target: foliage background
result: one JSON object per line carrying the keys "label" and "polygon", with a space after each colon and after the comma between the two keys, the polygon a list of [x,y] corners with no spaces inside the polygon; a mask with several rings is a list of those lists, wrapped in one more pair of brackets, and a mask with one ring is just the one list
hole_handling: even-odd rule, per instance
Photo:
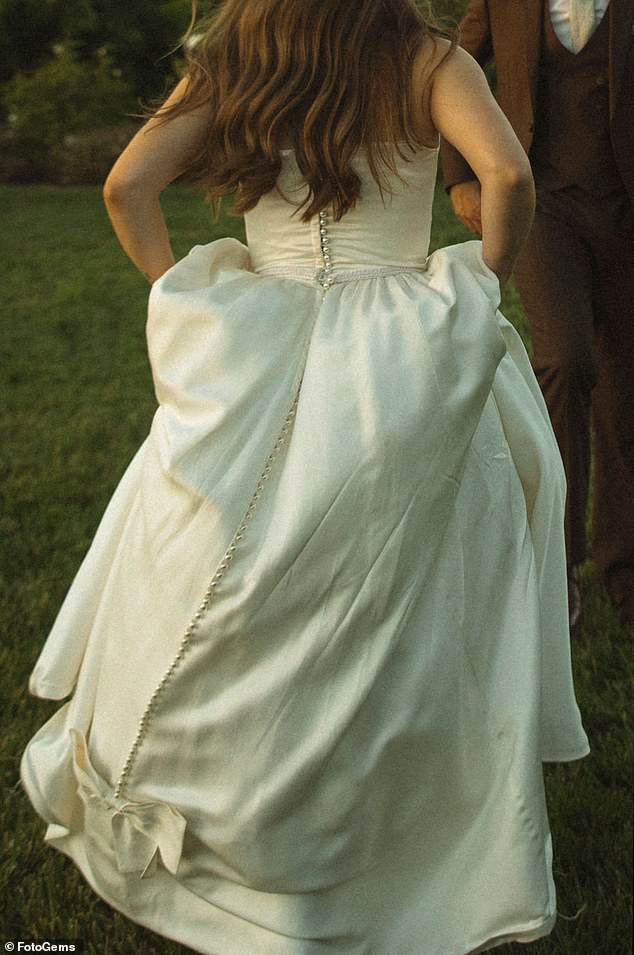
{"label": "foliage background", "polygon": [[100,182],[137,125],[142,106],[161,97],[176,78],[182,57],[173,52],[188,25],[191,13],[191,0],[62,0],[0,0],[0,181]]}

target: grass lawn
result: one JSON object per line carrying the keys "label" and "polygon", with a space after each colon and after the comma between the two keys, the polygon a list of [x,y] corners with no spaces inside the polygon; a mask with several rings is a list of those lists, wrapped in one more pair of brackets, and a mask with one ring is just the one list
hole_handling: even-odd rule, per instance
{"label": "grass lawn", "polygon": [[[147,285],[118,250],[96,188],[1,187],[4,314],[0,334],[0,468],[2,492],[0,570],[1,657],[3,693],[0,744],[3,777],[1,877],[3,885],[0,942],[22,939],[84,939],[86,955],[172,955],[187,951],[133,925],[95,897],[69,862],[42,844],[43,827],[18,786],[18,761],[26,741],[57,706],[28,697],[27,676],[116,483],[148,429],[154,407],[144,336]],[[568,766],[547,767],[546,776],[556,854],[556,871],[561,917],[552,936],[529,949],[536,955],[621,955],[631,952],[630,907],[631,879],[631,638],[621,631],[589,564],[583,569],[584,623],[573,649],[578,696],[593,749],[590,758]],[[241,221],[224,217],[215,227],[196,190],[176,186],[167,192],[165,206],[177,254],[184,254],[190,246],[229,233],[242,236]],[[465,238],[439,192],[433,243],[442,246]],[[527,338],[518,300],[512,290],[505,295],[504,311]],[[500,954],[524,950],[505,945]]]}

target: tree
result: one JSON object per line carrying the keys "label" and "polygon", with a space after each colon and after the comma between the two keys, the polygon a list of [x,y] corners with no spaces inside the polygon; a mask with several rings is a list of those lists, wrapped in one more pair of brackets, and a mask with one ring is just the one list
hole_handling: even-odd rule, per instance
{"label": "tree", "polygon": [[65,136],[118,121],[132,102],[131,90],[113,66],[105,50],[89,62],[79,60],[70,46],[61,46],[53,58],[31,74],[18,74],[6,85],[4,97],[12,130],[24,145],[31,143],[38,148],[51,148],[62,142]]}
{"label": "tree", "polygon": [[73,34],[78,51],[88,55],[101,48],[106,50],[113,63],[121,72],[121,76],[142,100],[159,96],[165,91],[165,87],[174,77],[174,63],[169,54],[174,51],[187,27],[191,13],[191,0],[119,0],[90,0],[94,16],[89,24],[86,20]]}
{"label": "tree", "polygon": [[[3,167],[0,171],[1,177],[35,180],[42,179],[57,181],[64,177],[70,159],[69,148],[79,135],[94,130],[117,129],[135,101],[130,88],[121,77],[104,50],[89,61],[78,59],[71,45],[58,45],[52,59],[30,73],[18,73],[3,86],[3,101],[9,122],[3,137]],[[107,136],[101,147],[107,169],[114,159]],[[79,177],[82,181],[91,176],[90,171],[80,170]],[[91,154],[88,165],[95,165]]]}
{"label": "tree", "polygon": [[73,0],[72,4],[64,0],[0,0],[0,83],[4,83],[18,72],[32,72],[51,58],[55,45],[72,36],[73,32],[89,29],[95,20],[91,0]]}
{"label": "tree", "polygon": [[174,75],[173,61],[169,56],[187,27],[191,12],[191,0],[75,0],[71,3],[66,0],[0,0],[0,84],[5,83],[18,73],[31,73],[54,59],[55,49],[61,45],[73,47],[77,61],[92,62],[99,51],[105,51],[115,68],[137,97],[146,98],[160,95]]}

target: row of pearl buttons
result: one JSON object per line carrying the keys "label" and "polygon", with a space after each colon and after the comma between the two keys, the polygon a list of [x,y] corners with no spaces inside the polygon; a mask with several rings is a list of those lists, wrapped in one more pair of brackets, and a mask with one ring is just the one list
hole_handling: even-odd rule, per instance
{"label": "row of pearl buttons", "polygon": [[318,284],[325,290],[329,288],[332,284],[332,269],[329,239],[327,225],[327,218],[325,210],[319,211],[319,226],[320,246],[322,258],[324,264],[317,277]]}
{"label": "row of pearl buttons", "polygon": [[174,678],[192,644],[197,637],[200,623],[212,603],[221,584],[248,529],[266,484],[272,471],[273,465],[288,437],[297,411],[301,386],[300,381],[293,401],[271,452],[262,471],[244,516],[210,582],[205,593],[202,601],[189,624],[178,646],[177,653],[154,690],[139,722],[136,735],[114,788],[114,799],[121,799],[127,786],[141,747],[148,733],[150,723],[170,684]]}

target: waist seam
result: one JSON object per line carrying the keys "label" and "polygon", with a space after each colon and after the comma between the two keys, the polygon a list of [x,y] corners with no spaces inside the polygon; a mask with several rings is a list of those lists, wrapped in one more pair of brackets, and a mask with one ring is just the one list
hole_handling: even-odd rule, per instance
{"label": "waist seam", "polygon": [[[364,279],[400,274],[410,272],[421,273],[426,271],[426,265],[382,266],[377,265],[370,267],[365,266],[345,268],[333,267],[329,275],[329,284],[343,284]],[[254,273],[258,275],[293,279],[307,284],[321,286],[324,280],[324,269],[305,266],[297,266],[271,265],[254,269]]]}

